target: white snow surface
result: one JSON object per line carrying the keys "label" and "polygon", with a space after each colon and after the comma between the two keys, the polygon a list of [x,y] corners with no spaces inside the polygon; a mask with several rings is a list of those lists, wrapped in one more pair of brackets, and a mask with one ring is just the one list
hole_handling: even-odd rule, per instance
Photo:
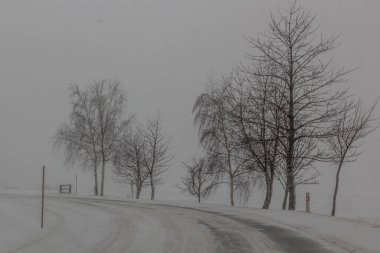
{"label": "white snow surface", "polygon": [[[326,215],[322,215],[298,211],[276,210],[266,210],[246,208],[236,207],[218,207],[217,209],[223,212],[228,213],[237,214],[243,217],[252,217],[269,222],[280,224],[286,227],[290,227],[297,231],[301,231],[314,238],[318,238],[326,243],[337,246],[345,252],[353,252],[362,253],[367,252],[380,253],[380,221],[374,221],[374,223],[369,223],[365,221],[345,218],[333,217]],[[213,209],[216,207],[206,206],[201,208],[209,209]]]}
{"label": "white snow surface", "polygon": [[[281,249],[262,233],[224,217],[218,217],[211,212],[217,212],[224,215],[231,215],[245,219],[253,219],[261,222],[296,231],[304,236],[317,241],[333,252],[356,252],[369,253],[380,252],[380,223],[369,223],[308,213],[277,210],[263,210],[247,208],[195,203],[136,200],[119,201],[126,199],[65,196],[50,193],[46,199],[45,224],[44,229],[40,229],[40,198],[36,195],[29,195],[0,193],[0,253],[22,252],[31,253],[89,252],[94,253],[121,252],[220,252],[218,243],[210,232],[210,228],[220,231],[234,232],[238,237],[231,238],[242,238],[241,246],[247,250],[252,246],[256,252],[281,252]],[[224,251],[228,252],[241,252],[239,251]]]}

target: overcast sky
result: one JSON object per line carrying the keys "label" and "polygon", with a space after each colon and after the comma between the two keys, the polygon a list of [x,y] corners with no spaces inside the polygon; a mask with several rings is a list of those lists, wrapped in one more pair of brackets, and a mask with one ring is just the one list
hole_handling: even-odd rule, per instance
{"label": "overcast sky", "polygon": [[[196,96],[202,92],[210,74],[217,77],[229,72],[233,65],[244,59],[244,54],[250,51],[242,35],[255,36],[266,29],[270,11],[287,5],[290,1],[270,0],[113,0],[1,0],[0,8],[0,187],[36,187],[40,185],[39,173],[43,162],[48,166],[48,183],[52,185],[73,181],[76,170],[63,167],[63,152],[52,151],[52,138],[59,125],[67,120],[70,107],[68,103],[68,84],[76,83],[84,87],[94,80],[107,78],[120,80],[128,95],[128,112],[136,114],[139,120],[144,121],[158,110],[162,113],[165,128],[173,137],[172,150],[175,156],[167,183],[158,194],[159,198],[168,193],[175,195],[178,191],[173,187],[184,172],[180,163],[198,152],[196,134],[192,121],[191,109]],[[380,1],[336,0],[300,0],[299,4],[319,15],[315,23],[320,25],[320,32],[327,34],[340,33],[342,45],[333,53],[335,66],[361,67],[349,76],[349,84],[356,93],[368,101],[380,95],[380,15]],[[366,153],[354,164],[350,165],[342,175],[342,189],[348,197],[362,194],[375,196],[380,190],[379,131],[367,140]],[[320,186],[314,186],[313,191],[328,195],[332,189],[330,175],[333,169],[326,167]],[[79,173],[82,191],[90,191],[91,176]],[[110,179],[104,189],[117,189]]]}

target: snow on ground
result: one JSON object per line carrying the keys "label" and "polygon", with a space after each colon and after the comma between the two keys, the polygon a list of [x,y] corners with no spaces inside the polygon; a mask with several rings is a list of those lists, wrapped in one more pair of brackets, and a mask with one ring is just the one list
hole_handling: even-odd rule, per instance
{"label": "snow on ground", "polygon": [[[256,252],[260,253],[269,252],[350,252],[371,253],[380,252],[380,225],[321,215],[277,210],[266,210],[218,205],[179,202],[136,200],[125,201],[121,198],[80,197],[54,194],[48,194],[46,201],[45,229],[39,229],[40,200],[38,196],[9,193],[0,193],[0,253],[7,252],[45,253],[76,252],[177,252]],[[309,251],[304,248],[313,247]]]}
{"label": "snow on ground", "polygon": [[15,201],[9,198],[4,202],[4,196],[1,196],[0,207],[0,242],[1,252],[7,252],[12,249],[15,244],[21,247],[31,241],[38,237],[46,234],[46,231],[42,231],[40,228],[39,207],[36,203],[31,202],[27,203],[24,201],[19,199]]}
{"label": "snow on ground", "polygon": [[[171,202],[169,201],[155,201],[152,203],[171,205],[189,208],[195,208],[208,211],[217,211],[227,214],[231,214],[246,218],[254,218],[275,224],[279,224],[285,227],[304,232],[313,238],[317,238],[331,245],[335,245],[346,252],[367,252],[380,253],[380,219],[354,219],[334,217],[312,213],[308,213],[300,211],[295,212],[279,210],[265,210],[250,208],[224,206],[226,205],[206,204],[191,203],[182,201]],[[136,201],[142,203],[151,204],[151,201],[143,200]],[[122,198],[109,198],[116,200],[126,200]]]}
{"label": "snow on ground", "polygon": [[265,210],[245,208],[237,208],[205,206],[202,205],[202,208],[222,211],[226,213],[237,214],[243,217],[253,217],[270,222],[279,223],[285,226],[289,227],[289,226],[298,231],[302,231],[311,236],[316,237],[326,242],[337,246],[348,252],[367,252],[380,253],[380,222],[370,223],[357,220],[333,217],[325,215],[311,214],[304,212],[297,212],[277,210]]}
{"label": "snow on ground", "polygon": [[74,252],[87,253],[145,252],[160,253],[180,252],[199,253],[218,252],[215,245],[214,237],[196,221],[200,218],[180,212],[172,208],[166,209],[162,207],[153,208],[146,204],[130,203],[126,206],[122,203],[104,203],[100,201],[95,202],[90,199],[67,199],[47,197],[46,202],[46,212],[45,227],[42,231],[39,227],[39,204],[40,198],[36,196],[23,196],[19,194],[9,194],[0,194],[0,252],[5,253],[15,252],[22,253],[61,253]]}

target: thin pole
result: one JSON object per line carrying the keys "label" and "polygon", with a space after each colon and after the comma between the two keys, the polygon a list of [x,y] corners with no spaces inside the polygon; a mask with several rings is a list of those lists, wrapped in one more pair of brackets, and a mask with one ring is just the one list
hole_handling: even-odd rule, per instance
{"label": "thin pole", "polygon": [[41,214],[41,228],[43,228],[44,218],[44,201],[45,181],[44,183],[45,179],[45,167],[43,164],[42,177],[42,201],[41,205],[42,203]]}
{"label": "thin pole", "polygon": [[76,196],[77,194],[77,174],[75,177],[76,182],[75,180],[76,187],[75,189],[76,191]]}

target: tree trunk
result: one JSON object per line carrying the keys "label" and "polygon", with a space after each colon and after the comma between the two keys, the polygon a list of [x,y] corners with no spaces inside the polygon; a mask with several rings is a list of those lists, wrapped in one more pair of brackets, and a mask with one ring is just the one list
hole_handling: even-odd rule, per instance
{"label": "tree trunk", "polygon": [[288,194],[288,190],[286,189],[285,188],[285,193],[282,206],[282,209],[285,210],[287,205]]}
{"label": "tree trunk", "polygon": [[141,190],[141,186],[140,186],[136,184],[136,199],[139,199],[140,197]]}
{"label": "tree trunk", "polygon": [[202,183],[201,176],[201,172],[199,169],[198,174],[198,179],[197,194],[196,192],[198,199],[198,203],[202,202],[201,201],[202,191]]}
{"label": "tree trunk", "polygon": [[288,210],[295,210],[296,208],[296,193],[294,177],[293,157],[294,151],[294,138],[291,137],[289,143],[289,147],[287,161],[287,186],[289,197],[289,203]]}
{"label": "tree trunk", "polygon": [[336,208],[336,202],[338,190],[339,184],[339,179],[340,173],[342,166],[343,162],[341,161],[339,164],[339,165],[336,175],[335,189],[334,190],[333,203],[331,215],[334,216],[335,216]]}
{"label": "tree trunk", "polygon": [[155,196],[155,187],[153,177],[153,175],[150,175],[151,192],[151,200],[154,200]]}
{"label": "tree trunk", "polygon": [[131,184],[131,197],[133,200],[134,196],[134,184],[132,180],[130,184]]}
{"label": "tree trunk", "polygon": [[94,172],[93,170],[94,174],[94,195],[97,196],[98,196],[98,180],[97,167],[98,166],[94,165]]}
{"label": "tree trunk", "polygon": [[295,187],[294,183],[293,183],[289,185],[289,189],[288,191],[289,197],[289,201],[288,210],[293,210],[293,212],[296,208],[296,196]]}
{"label": "tree trunk", "polygon": [[155,189],[154,185],[152,186],[151,187],[151,200],[154,200],[155,198]]}
{"label": "tree trunk", "polygon": [[230,205],[233,206],[234,206],[234,182],[232,177],[230,177]]}
{"label": "tree trunk", "polygon": [[105,169],[106,163],[103,159],[102,164],[101,179],[101,183],[100,196],[104,196],[104,189],[105,173]]}
{"label": "tree trunk", "polygon": [[269,209],[270,203],[271,203],[273,188],[273,180],[268,173],[265,173],[266,185],[266,194],[264,203],[262,209]]}
{"label": "tree trunk", "polygon": [[289,82],[289,108],[288,112],[289,126],[288,139],[287,137],[288,144],[287,157],[286,161],[287,171],[287,185],[289,197],[289,203],[288,210],[296,210],[296,189],[294,177],[295,177],[294,172],[294,156],[295,136],[296,132],[295,128],[294,103],[294,82],[293,77],[294,79],[293,60],[293,54],[291,46],[289,54],[290,58]]}

